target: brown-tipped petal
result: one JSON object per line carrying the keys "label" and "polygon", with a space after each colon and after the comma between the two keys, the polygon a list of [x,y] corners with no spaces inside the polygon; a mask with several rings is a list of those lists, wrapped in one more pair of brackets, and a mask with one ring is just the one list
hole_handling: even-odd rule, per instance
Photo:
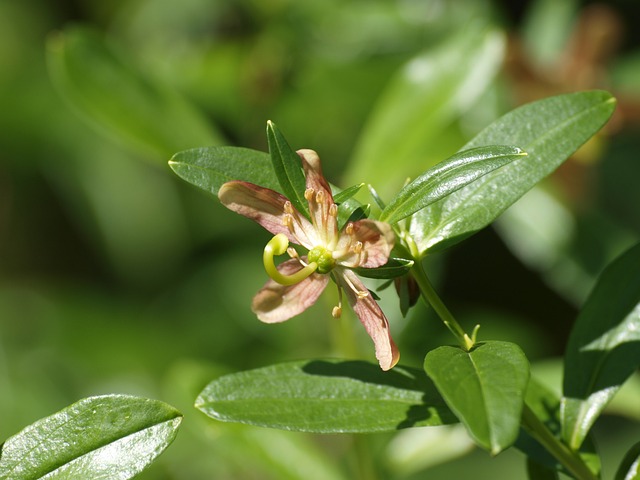
{"label": "brown-tipped petal", "polygon": [[[352,271],[345,269],[340,269],[340,272],[336,272],[336,276],[345,292],[351,306],[374,343],[376,355],[382,370],[388,370],[397,364],[400,356],[399,352],[391,336],[388,320],[376,302],[359,279]],[[357,291],[368,293],[365,295],[358,295]]]}
{"label": "brown-tipped petal", "polygon": [[[395,236],[391,227],[388,223],[365,219],[351,223],[352,227],[348,227],[341,233],[339,242],[336,251],[344,251],[346,252],[337,259],[339,264],[346,267],[356,267],[375,268],[386,264],[388,260],[395,241]],[[352,248],[355,242],[362,242],[362,253],[359,253]],[[352,228],[353,234],[347,233]]]}
{"label": "brown-tipped petal", "polygon": [[320,159],[318,155],[315,151],[308,149],[302,149],[297,151],[302,161],[303,168],[305,173],[307,192],[313,192],[311,198],[306,198],[309,202],[310,214],[319,234],[323,237],[321,242],[325,245],[329,245],[338,237],[337,216],[330,213],[331,207],[334,203],[330,186],[324,177],[322,172]]}
{"label": "brown-tipped petal", "polygon": [[255,221],[267,230],[275,235],[279,233],[284,233],[291,242],[311,248],[316,244],[315,237],[312,242],[307,234],[315,235],[313,227],[309,221],[295,209],[291,209],[291,221],[286,221],[285,205],[289,200],[279,193],[269,189],[243,181],[231,181],[222,185],[218,193],[218,197],[222,204],[231,210]]}
{"label": "brown-tipped petal", "polygon": [[[286,286],[279,284],[273,280],[269,280],[255,296],[252,303],[252,310],[260,320],[266,323],[276,323],[285,321],[301,313],[314,304],[328,283],[328,276],[314,273],[297,284]],[[299,260],[291,259],[279,265],[278,270],[283,274],[289,276],[302,269]]]}

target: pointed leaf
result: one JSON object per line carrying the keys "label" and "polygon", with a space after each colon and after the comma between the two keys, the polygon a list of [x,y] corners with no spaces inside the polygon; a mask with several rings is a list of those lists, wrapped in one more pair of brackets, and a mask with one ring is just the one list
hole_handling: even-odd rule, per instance
{"label": "pointed leaf", "polygon": [[129,479],[144,469],[173,441],[182,418],[180,413],[165,403],[148,399],[123,395],[108,395],[83,399],[53,415],[37,421],[3,443],[0,459],[0,479],[20,480],[69,478],[114,479]]}
{"label": "pointed leaf", "polygon": [[489,146],[480,147],[458,153],[429,169],[402,189],[398,194],[383,211],[380,216],[380,220],[393,224],[423,208],[447,196],[493,171],[527,155],[520,148],[509,146]]}
{"label": "pointed leaf", "polygon": [[56,87],[77,111],[101,130],[145,153],[164,160],[177,151],[198,146],[222,143],[221,135],[213,129],[202,114],[175,90],[160,84],[128,64],[122,53],[108,45],[99,33],[84,27],[73,27],[51,37],[48,43],[48,62],[49,72]]}
{"label": "pointed leaf", "polygon": [[511,111],[486,128],[461,150],[465,150],[485,145],[517,145],[529,154],[483,177],[419,212],[412,217],[410,228],[412,236],[422,253],[439,250],[458,242],[485,227],[538,182],[554,170],[603,126],[610,117],[615,107],[615,100],[608,92],[593,91],[556,96],[528,104]]}
{"label": "pointed leaf", "polygon": [[518,436],[525,392],[529,377],[529,365],[525,356],[517,345],[506,342],[492,341],[480,344],[470,351],[466,351],[458,347],[446,346],[438,347],[427,354],[424,364],[425,370],[434,383],[448,405],[466,427],[472,437],[479,445],[495,455],[514,443]]}
{"label": "pointed leaf", "polygon": [[388,431],[406,427],[448,424],[456,421],[431,383],[421,370],[399,367],[387,372],[380,371],[380,366],[358,361],[315,360],[281,364],[224,376],[212,382],[205,388],[196,401],[196,407],[212,418],[223,421],[244,423],[280,429],[321,433],[334,433],[343,432],[362,433]]}
{"label": "pointed leaf", "polygon": [[360,267],[352,269],[360,276],[370,278],[383,279],[387,279],[399,277],[408,274],[414,264],[413,260],[398,258],[390,258],[386,264],[380,267],[374,268],[362,268]]}
{"label": "pointed leaf", "polygon": [[188,182],[216,196],[220,187],[225,183],[232,180],[240,180],[248,182],[277,191],[281,190],[278,180],[273,169],[269,155],[264,152],[238,147],[207,147],[192,149],[176,153],[169,161],[169,165],[176,174]]}
{"label": "pointed leaf", "polygon": [[306,181],[302,168],[301,159],[294,150],[292,150],[284,137],[275,124],[270,121],[267,124],[267,135],[269,150],[275,173],[280,183],[282,192],[291,202],[294,207],[300,212],[308,215],[308,205],[304,195],[306,188]]}
{"label": "pointed leaf", "polygon": [[563,437],[570,447],[577,449],[601,412],[621,386],[640,365],[640,243],[627,251],[606,268],[583,307],[571,333],[565,358],[564,383],[564,395],[561,411],[562,415]]}

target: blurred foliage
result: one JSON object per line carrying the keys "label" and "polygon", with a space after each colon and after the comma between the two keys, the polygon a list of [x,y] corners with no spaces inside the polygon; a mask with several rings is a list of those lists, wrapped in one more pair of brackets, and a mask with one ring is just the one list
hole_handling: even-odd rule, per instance
{"label": "blurred foliage", "polygon": [[[104,393],[138,394],[167,401],[186,415],[176,441],[140,479],[261,478],[372,478],[362,457],[369,451],[385,478],[463,478],[470,467],[478,477],[519,478],[524,460],[511,450],[492,460],[478,451],[461,461],[437,465],[451,456],[418,458],[397,446],[421,430],[391,436],[321,437],[213,423],[192,409],[195,396],[211,378],[223,373],[290,359],[334,356],[365,358],[373,352],[354,322],[320,321],[333,299],[327,297],[300,318],[274,328],[256,321],[249,309],[251,297],[265,279],[259,260],[267,235],[175,177],[166,162],[178,149],[223,144],[266,150],[265,123],[272,118],[295,146],[319,151],[328,177],[342,186],[369,180],[382,192],[399,190],[406,176],[417,174],[452,153],[489,122],[518,104],[553,94],[589,88],[608,88],[619,100],[618,112],[606,130],[501,218],[495,230],[486,230],[442,258],[427,259],[447,303],[469,327],[482,319],[484,336],[518,342],[531,360],[561,355],[575,313],[602,267],[640,235],[637,151],[640,147],[640,35],[632,21],[640,12],[635,2],[529,1],[525,10],[497,0],[258,1],[170,0],[95,1],[0,0],[0,361],[1,438],[6,438],[26,425],[84,397]],[[382,291],[382,301],[407,365],[421,365],[423,352],[443,342],[446,333],[422,305],[403,319],[393,297]],[[624,450],[638,434],[639,413],[631,398],[615,412],[634,417],[635,422],[602,427],[605,478]],[[398,142],[390,152],[377,151],[375,132],[418,121],[425,134]],[[81,58],[64,55],[76,31],[90,39]],[[460,85],[451,83],[464,61],[473,67]],[[82,90],[74,80],[95,81],[96,90]],[[428,446],[435,441],[426,433],[410,441]],[[356,353],[348,347],[351,336],[365,347]],[[451,443],[455,431],[442,430],[440,438]],[[490,32],[489,37],[473,37],[477,31]],[[395,161],[412,168],[394,170]]]}

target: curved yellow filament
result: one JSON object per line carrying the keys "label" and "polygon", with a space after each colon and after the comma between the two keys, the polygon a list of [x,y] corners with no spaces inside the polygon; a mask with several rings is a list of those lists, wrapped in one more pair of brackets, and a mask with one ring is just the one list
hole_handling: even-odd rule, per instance
{"label": "curved yellow filament", "polygon": [[267,244],[264,249],[263,256],[263,263],[266,271],[270,278],[282,285],[293,285],[302,281],[316,271],[317,267],[317,263],[313,262],[310,263],[299,271],[291,275],[285,275],[278,271],[274,262],[274,256],[284,254],[287,250],[289,243],[288,239],[285,234],[279,233],[272,238]]}

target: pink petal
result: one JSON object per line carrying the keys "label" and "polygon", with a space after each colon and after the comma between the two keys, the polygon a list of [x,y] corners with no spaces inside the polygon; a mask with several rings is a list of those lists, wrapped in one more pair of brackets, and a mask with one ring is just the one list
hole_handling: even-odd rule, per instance
{"label": "pink petal", "polygon": [[[349,236],[347,227],[341,234],[336,251],[342,251],[346,252],[338,257],[338,263],[343,266],[350,267],[358,267],[373,268],[381,266],[387,263],[389,256],[394,245],[395,236],[391,227],[389,224],[372,220],[364,219],[352,223],[353,233]],[[350,247],[358,241],[363,245],[362,254],[355,254]]]}
{"label": "pink petal", "polygon": [[[276,323],[285,321],[301,313],[314,304],[328,283],[329,276],[314,273],[297,284],[287,286],[281,285],[270,279],[255,296],[252,303],[252,310],[260,320],[266,323]],[[290,275],[302,269],[299,260],[291,259],[279,265],[278,270],[285,275]]]}
{"label": "pink petal", "polygon": [[313,191],[312,197],[308,199],[311,218],[313,223],[322,239],[322,244],[326,246],[330,245],[338,238],[337,219],[337,209],[331,214],[331,208],[335,209],[331,189],[322,172],[320,159],[315,151],[308,149],[301,149],[296,152],[300,156],[305,174],[307,191]]}
{"label": "pink petal", "polygon": [[246,182],[240,181],[231,181],[222,185],[218,193],[221,203],[231,210],[255,221],[274,235],[280,233],[285,234],[291,242],[310,248],[315,247],[315,242],[310,242],[307,232],[315,236],[313,226],[305,217],[294,209],[292,215],[291,229],[285,224],[285,203],[289,202],[286,197],[275,191]]}
{"label": "pink petal", "polygon": [[[374,343],[376,356],[382,369],[386,371],[396,365],[400,357],[399,352],[391,336],[388,321],[384,314],[377,303],[357,276],[351,271],[347,269],[340,269],[340,271],[336,271],[336,277],[344,290],[350,304],[356,314]],[[365,297],[359,298],[354,288],[359,291],[368,293]]]}

